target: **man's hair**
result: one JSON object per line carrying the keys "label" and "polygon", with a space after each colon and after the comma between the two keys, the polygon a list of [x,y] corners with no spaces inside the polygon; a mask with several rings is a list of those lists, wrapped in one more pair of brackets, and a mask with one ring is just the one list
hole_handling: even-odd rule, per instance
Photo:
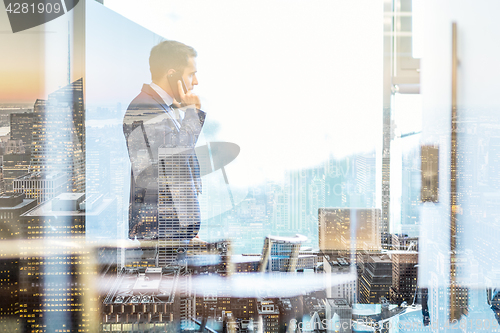
{"label": "man's hair", "polygon": [[196,57],[197,55],[196,51],[191,47],[176,41],[166,40],[153,47],[150,54],[149,61],[150,69],[153,80],[161,78],[169,69],[173,69],[177,71],[183,71],[186,66],[187,66],[189,57]]}

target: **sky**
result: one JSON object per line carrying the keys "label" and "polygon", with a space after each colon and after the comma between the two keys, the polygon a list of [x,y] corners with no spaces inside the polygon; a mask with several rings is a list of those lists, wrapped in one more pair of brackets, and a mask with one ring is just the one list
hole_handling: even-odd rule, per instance
{"label": "sky", "polygon": [[[382,112],[383,0],[360,0],[355,7],[350,1],[232,1],[216,0],[208,2],[194,1],[136,0],[105,0],[105,10],[98,10],[98,3],[88,2],[87,7],[97,9],[86,17],[86,44],[71,39],[73,80],[78,79],[85,69],[88,80],[86,87],[87,106],[120,104],[123,112],[144,83],[150,83],[147,60],[151,46],[163,38],[178,40],[195,48],[198,53],[197,61],[199,85],[195,89],[202,102],[202,109],[207,112],[207,128],[217,129],[206,140],[233,142],[241,147],[240,155],[226,169],[234,184],[245,186],[265,180],[283,177],[284,171],[314,166],[322,163],[332,156],[341,157],[372,151],[381,146]],[[40,27],[15,34],[11,33],[5,11],[0,11],[0,43],[5,46],[0,63],[0,103],[15,101],[32,103],[67,84],[68,51],[68,29],[73,29],[72,16],[67,14]],[[87,46],[85,68],[78,62],[82,44]],[[121,15],[136,23],[137,27],[122,23]],[[110,76],[125,84],[111,85],[106,81]],[[80,3],[71,13],[75,14],[81,7]],[[156,34],[146,35],[147,29]]]}
{"label": "sky", "polygon": [[373,150],[381,143],[383,10],[382,1],[364,0],[354,6],[348,1],[212,1],[208,2],[188,1],[163,1],[149,0],[140,2],[125,0],[105,0],[105,6],[165,38],[177,40],[192,46],[197,50],[198,77],[199,85],[194,90],[202,98],[202,108],[208,112],[207,120],[218,126],[217,140],[238,143],[242,148],[240,155],[229,168],[241,185],[261,179],[281,177],[283,170],[307,167],[321,163],[333,155],[340,157]]}
{"label": "sky", "polygon": [[[46,99],[47,95],[68,83],[68,62],[71,62],[72,72],[71,80],[73,81],[83,76],[83,63],[81,59],[83,42],[78,33],[73,33],[73,27],[76,26],[74,18],[82,13],[83,7],[79,6],[66,14],[54,20],[33,28],[16,33],[12,33],[8,17],[3,4],[0,4],[0,42],[2,46],[0,54],[0,104],[5,103],[33,104],[37,98]],[[68,49],[72,49],[72,59],[68,59]],[[68,32],[73,36],[69,41]],[[72,44],[68,48],[68,42]]]}
{"label": "sky", "polygon": [[43,94],[43,63],[44,59],[43,54],[43,29],[39,27],[30,29],[29,31],[13,34],[9,22],[3,3],[0,6],[0,45],[2,45],[0,56],[0,103],[11,102],[20,102],[24,103],[33,101]]}

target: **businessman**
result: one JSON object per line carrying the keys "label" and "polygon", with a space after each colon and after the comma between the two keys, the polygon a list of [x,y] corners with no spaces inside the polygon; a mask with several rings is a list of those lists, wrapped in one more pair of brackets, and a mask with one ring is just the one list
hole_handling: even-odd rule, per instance
{"label": "businessman", "polygon": [[200,226],[200,212],[198,196],[202,191],[199,166],[194,148],[205,119],[205,112],[201,111],[200,99],[192,90],[198,83],[196,61],[197,52],[191,47],[177,41],[164,41],[152,48],[149,61],[152,83],[144,84],[140,93],[130,104],[124,117],[124,130],[131,166],[131,191],[129,217],[129,237],[136,238],[174,240],[189,240],[197,236]]}

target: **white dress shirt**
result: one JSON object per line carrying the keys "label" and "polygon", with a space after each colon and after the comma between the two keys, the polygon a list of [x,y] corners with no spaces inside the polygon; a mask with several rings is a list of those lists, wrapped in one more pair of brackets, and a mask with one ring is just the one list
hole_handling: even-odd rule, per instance
{"label": "white dress shirt", "polygon": [[159,86],[156,84],[152,82],[150,86],[163,100],[168,107],[169,105],[169,109],[167,112],[173,119],[175,124],[178,128],[182,127],[178,121],[179,118],[182,121],[184,114],[183,110],[177,108],[173,109],[171,105],[173,104],[173,98]]}

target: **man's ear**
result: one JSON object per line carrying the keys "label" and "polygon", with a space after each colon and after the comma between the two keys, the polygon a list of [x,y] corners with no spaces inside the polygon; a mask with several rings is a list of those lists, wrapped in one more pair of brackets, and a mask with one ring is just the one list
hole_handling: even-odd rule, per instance
{"label": "man's ear", "polygon": [[167,71],[167,75],[171,75],[176,72],[174,69],[170,69]]}

